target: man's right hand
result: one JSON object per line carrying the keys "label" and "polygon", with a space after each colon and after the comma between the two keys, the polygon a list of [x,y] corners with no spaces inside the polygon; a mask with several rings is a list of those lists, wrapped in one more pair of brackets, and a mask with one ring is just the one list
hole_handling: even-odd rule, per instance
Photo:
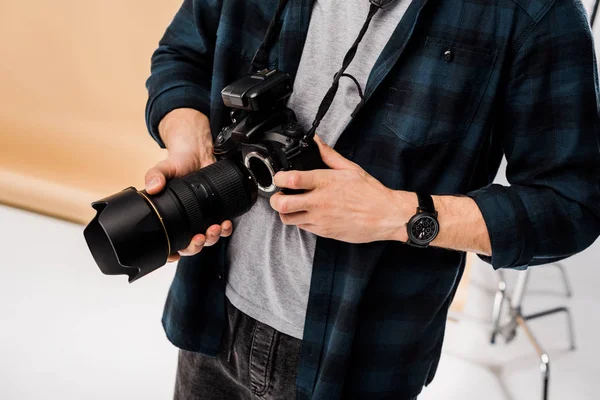
{"label": "man's right hand", "polygon": [[[159,133],[168,151],[168,157],[158,163],[145,174],[145,187],[147,192],[152,195],[156,194],[163,190],[168,179],[184,176],[209,165],[216,161],[213,152],[213,144],[208,117],[196,110],[183,108],[172,111],[163,118],[159,125]],[[225,221],[220,225],[213,225],[209,227],[205,234],[196,234],[192,239],[188,247],[175,254],[169,256],[168,261],[173,262],[179,260],[181,256],[189,256],[197,254],[206,246],[212,246],[222,237],[230,236],[233,230],[231,221]]]}

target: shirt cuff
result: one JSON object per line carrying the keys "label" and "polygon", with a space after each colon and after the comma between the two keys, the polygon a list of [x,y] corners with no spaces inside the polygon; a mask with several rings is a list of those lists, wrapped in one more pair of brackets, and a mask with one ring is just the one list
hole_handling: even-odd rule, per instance
{"label": "shirt cuff", "polygon": [[188,84],[168,88],[157,95],[149,98],[146,108],[146,122],[149,133],[159,145],[162,148],[166,148],[158,132],[158,126],[161,121],[167,114],[173,110],[181,108],[188,108],[195,109],[208,116],[210,109],[210,105],[204,91],[194,86]]}
{"label": "shirt cuff", "polygon": [[532,236],[528,214],[514,186],[508,187],[496,184],[492,184],[483,188],[467,193],[467,196],[473,199],[479,207],[487,227],[490,238],[492,250],[492,257],[478,255],[482,260],[491,264],[494,269],[506,268],[525,269],[533,258]]}

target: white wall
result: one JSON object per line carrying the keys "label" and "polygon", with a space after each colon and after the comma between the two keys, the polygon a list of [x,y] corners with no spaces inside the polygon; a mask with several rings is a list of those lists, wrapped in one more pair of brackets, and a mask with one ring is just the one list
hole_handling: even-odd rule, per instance
{"label": "white wall", "polygon": [[174,270],[173,266],[163,268],[130,286],[125,277],[111,277],[102,275],[90,255],[84,240],[81,226],[0,205],[0,384],[0,399],[11,400],[55,399],[59,400],[154,399],[166,399],[171,398],[175,373],[176,351],[165,338],[160,323],[162,307]]}

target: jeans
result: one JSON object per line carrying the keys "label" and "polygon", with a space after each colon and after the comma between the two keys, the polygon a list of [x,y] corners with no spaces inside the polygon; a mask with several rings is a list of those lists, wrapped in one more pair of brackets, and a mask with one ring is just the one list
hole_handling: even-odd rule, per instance
{"label": "jeans", "polygon": [[292,399],[296,398],[296,378],[302,341],[277,331],[270,327],[257,321],[238,310],[227,300],[228,323],[218,355],[211,357],[198,353],[181,350],[179,354],[174,400],[217,400]]}

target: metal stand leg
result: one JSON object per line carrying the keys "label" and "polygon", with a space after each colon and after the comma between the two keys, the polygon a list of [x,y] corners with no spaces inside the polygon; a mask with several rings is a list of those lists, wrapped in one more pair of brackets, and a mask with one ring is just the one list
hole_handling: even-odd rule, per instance
{"label": "metal stand leg", "polygon": [[558,263],[554,264],[552,265],[554,265],[558,268],[561,274],[563,282],[565,289],[565,293],[568,298],[572,297],[572,290],[568,277],[564,268],[562,264]]}
{"label": "metal stand leg", "polygon": [[548,355],[543,349],[529,328],[525,320],[522,316],[518,315],[516,318],[518,324],[526,334],[528,338],[534,347],[541,361],[540,368],[541,370],[543,383],[542,388],[542,400],[548,400],[549,387],[550,365],[550,360]]}
{"label": "metal stand leg", "polygon": [[[575,342],[573,322],[570,311],[567,307],[559,307],[524,316],[522,312],[522,303],[526,292],[529,275],[532,271],[529,269],[519,273],[515,287],[511,295],[506,294],[506,283],[503,274],[499,274],[499,282],[494,303],[493,316],[493,331],[491,337],[491,344],[495,343],[497,334],[501,334],[506,339],[507,343],[513,340],[516,335],[518,326],[525,333],[535,349],[537,354],[540,358],[541,362],[540,366],[542,375],[542,399],[547,400],[549,392],[550,364],[550,360],[548,355],[539,343],[528,326],[527,321],[558,313],[564,313],[567,319],[567,323],[570,346],[571,350],[575,350]],[[567,297],[572,296],[572,290],[565,271],[562,265],[556,264],[561,274]],[[509,312],[510,320],[504,325],[500,325],[502,305],[506,299],[509,304]]]}
{"label": "metal stand leg", "polygon": [[527,321],[546,316],[558,313],[565,313],[567,321],[568,335],[569,336],[570,350],[575,350],[576,348],[574,330],[572,317],[569,309],[565,307],[559,307],[552,309],[548,310],[525,316],[522,317]]}
{"label": "metal stand leg", "polygon": [[502,313],[502,306],[504,302],[506,293],[506,284],[503,271],[498,271],[498,288],[495,295],[492,317],[493,329],[490,340],[491,344],[495,344],[497,334],[500,328],[500,321]]}

